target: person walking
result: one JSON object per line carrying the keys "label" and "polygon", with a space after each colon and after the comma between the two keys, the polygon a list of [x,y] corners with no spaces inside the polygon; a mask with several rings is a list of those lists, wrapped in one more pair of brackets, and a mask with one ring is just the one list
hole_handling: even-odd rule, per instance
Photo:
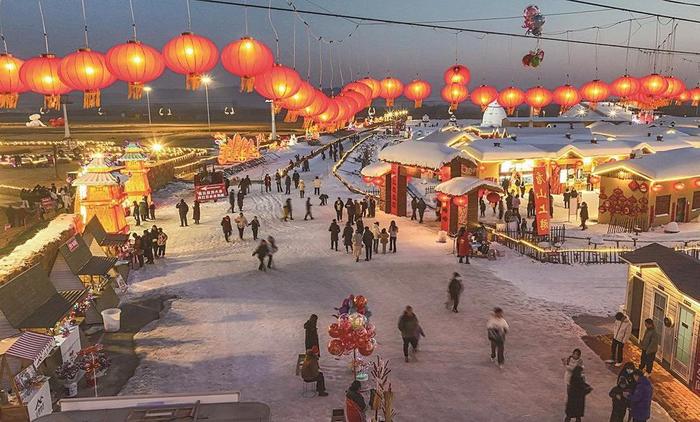
{"label": "person walking", "polygon": [[528,192],[527,213],[527,217],[534,217],[535,215],[535,195],[534,190],[535,189],[531,188]]}
{"label": "person walking", "polygon": [[291,185],[292,181],[291,178],[288,173],[285,178],[285,194],[288,195],[290,194]]}
{"label": "person walking", "polygon": [[519,209],[521,202],[520,195],[518,194],[516,194],[512,201],[512,209],[519,213]]}
{"label": "person walking", "polygon": [[629,406],[629,402],[628,395],[625,390],[627,384],[619,381],[610,391],[609,396],[612,401],[612,407],[609,422],[625,422],[625,417],[627,414],[627,410]]}
{"label": "person walking", "polygon": [[[365,411],[367,407],[364,398],[360,392],[361,386],[360,381],[354,380],[346,392],[346,406],[347,408],[346,413],[348,422],[354,422],[358,420],[362,420]],[[353,412],[359,418],[352,419]],[[351,405],[355,409],[350,409]]]}
{"label": "person walking", "polygon": [[232,213],[235,212],[236,199],[236,195],[235,191],[232,187],[229,192],[228,199],[230,206],[229,211],[227,211]]}
{"label": "person walking", "polygon": [[229,216],[227,215],[222,218],[222,220],[220,224],[226,241],[226,242],[230,242],[230,237],[232,233],[232,224]]}
{"label": "person walking", "polygon": [[346,254],[353,250],[353,229],[351,223],[348,221],[343,229],[342,237],[344,241],[344,245],[346,250]]}
{"label": "person walking", "polygon": [[[306,222],[307,218],[310,218],[312,221],[314,218],[312,214],[312,208],[311,197],[307,198],[305,205],[306,211],[304,219]],[[300,190],[300,192],[304,192],[302,191]]]}
{"label": "person walking", "polygon": [[580,226],[582,231],[587,229],[586,222],[589,218],[588,207],[586,202],[582,202],[580,205],[580,209],[579,213],[581,221],[581,225]]}
{"label": "person walking", "polygon": [[133,247],[135,256],[140,269],[144,266],[144,252],[142,238],[137,233],[133,233],[134,242]]}
{"label": "person walking", "polygon": [[151,221],[156,219],[155,214],[156,207],[154,202],[152,200],[149,205],[149,211]]}
{"label": "person walking", "polygon": [[304,323],[305,337],[305,350],[320,350],[318,332],[317,328],[318,316],[315,314],[311,314],[308,320]]}
{"label": "person walking", "polygon": [[574,370],[577,367],[583,367],[583,360],[581,356],[581,350],[577,348],[572,351],[572,353],[566,358],[562,358],[561,361],[565,368],[565,373],[564,378],[566,386],[570,385],[570,381]]}
{"label": "person walking", "polygon": [[411,220],[416,220],[417,218],[418,200],[417,201],[416,197],[413,197],[410,203],[412,212],[411,216]]}
{"label": "person walking", "polygon": [[389,238],[390,236],[389,248],[390,252],[395,253],[397,252],[396,247],[397,237],[399,229],[394,220],[393,219],[390,223],[389,230]]}
{"label": "person walking", "polygon": [[195,223],[196,224],[200,224],[201,213],[200,202],[197,200],[195,200],[193,206],[193,212],[192,217]]}
{"label": "person walking", "polygon": [[306,355],[301,368],[301,376],[304,382],[316,382],[316,390],[319,397],[324,397],[328,396],[325,387],[325,381],[323,372],[320,371],[319,362],[318,364],[319,357],[315,354],[313,350],[307,350]]}
{"label": "person walking", "polygon": [[562,195],[563,195],[563,202],[565,210],[570,208],[570,204],[571,194],[569,187],[566,187],[565,190]]}
{"label": "person walking", "polygon": [[271,192],[271,186],[272,180],[270,175],[266,173],[264,177],[264,179],[265,193],[270,192]]}
{"label": "person walking", "polygon": [[141,221],[139,208],[139,204],[135,201],[133,201],[133,208],[132,213],[135,220],[135,224],[136,226],[140,226],[141,225]]}
{"label": "person walking", "polygon": [[363,242],[365,249],[365,254],[366,256],[365,261],[370,261],[372,258],[373,245],[374,241],[374,236],[372,232],[367,225],[364,229],[363,238]]}
{"label": "person walking", "polygon": [[502,220],[504,216],[504,203],[503,198],[500,198],[498,204],[498,220]]}
{"label": "person walking", "polygon": [[336,201],[334,203],[334,209],[336,213],[336,219],[339,223],[343,221],[343,214],[344,204],[340,197],[338,197]]}
{"label": "person walking", "polygon": [[337,223],[336,219],[333,219],[328,230],[331,234],[331,250],[335,249],[335,251],[338,251],[338,243],[339,239],[340,227]]}
{"label": "person walking", "polygon": [[148,213],[149,215],[148,207],[147,198],[144,196],[140,202],[139,205],[139,211],[141,218],[142,221],[148,221]]}
{"label": "person walking", "polygon": [[479,200],[480,217],[485,217],[486,207],[486,203],[484,199],[484,196],[482,195]]}
{"label": "person walking", "polygon": [[641,350],[640,362],[639,369],[645,371],[647,375],[651,374],[653,367],[653,365],[658,348],[659,342],[659,336],[655,329],[654,323],[652,319],[649,318],[644,320],[645,327],[645,331],[641,341],[638,343]]}
{"label": "person walking", "polygon": [[166,248],[168,237],[166,233],[164,233],[162,228],[158,228],[157,244],[158,248],[156,256],[159,257],[165,257]]}
{"label": "person walking", "polygon": [[251,226],[251,228],[253,236],[253,240],[257,240],[258,232],[260,225],[260,223],[257,217],[258,216],[254,216],[250,223],[247,225]]}
{"label": "person walking", "polygon": [[284,215],[284,219],[285,223],[288,219],[294,220],[293,218],[292,205],[291,198],[287,198],[283,207]]}
{"label": "person walking", "polygon": [[313,181],[314,191],[314,195],[320,195],[320,189],[322,184],[321,180],[317,175]]}
{"label": "person walking", "polygon": [[238,191],[236,198],[237,205],[239,209],[239,212],[242,212],[244,197],[245,199],[245,193],[243,189],[242,189]]}
{"label": "person walking", "polygon": [[299,182],[300,180],[300,176],[299,174],[295,169],[292,176],[292,181],[293,179],[295,189],[298,189]]}
{"label": "person walking", "polygon": [[615,323],[613,327],[613,335],[611,353],[611,358],[608,362],[618,367],[622,365],[624,346],[629,340],[631,333],[632,325],[630,321],[624,313],[618,312],[615,316]]}
{"label": "person walking", "polygon": [[318,205],[323,206],[327,205],[327,202],[329,197],[327,194],[323,193],[320,195],[319,196],[320,204]]}
{"label": "person walking", "polygon": [[379,224],[379,222],[374,222],[374,223],[371,230],[372,231],[373,239],[373,244],[374,254],[378,253],[380,238],[381,230]]}
{"label": "person walking", "polygon": [[463,258],[466,264],[470,264],[469,259],[472,252],[471,241],[471,233],[469,232],[464,228],[460,228],[460,233],[457,239],[457,252],[459,259],[459,263],[463,263]]}
{"label": "person walking", "polygon": [[278,193],[282,193],[283,192],[282,185],[282,178],[278,170],[275,174],[274,179],[275,177],[276,188]]}
{"label": "person walking", "polygon": [[583,375],[583,368],[580,366],[576,366],[572,371],[570,383],[567,387],[567,397],[565,413],[565,422],[569,422],[573,419],[577,422],[581,422],[585,412],[585,398],[593,389],[587,384]]}
{"label": "person walking", "polygon": [[141,237],[142,243],[143,254],[146,260],[146,264],[154,264],[154,260],[152,244],[152,239],[151,234],[148,230],[144,230]]}
{"label": "person walking", "polygon": [[243,240],[243,235],[245,227],[249,224],[243,213],[242,212],[233,220],[236,224],[238,231],[240,240]]}
{"label": "person walking", "polygon": [[252,256],[257,256],[259,262],[258,271],[266,271],[266,268],[264,264],[265,257],[268,257],[269,249],[266,241],[263,238],[252,254]]}
{"label": "person walking", "polygon": [[150,231],[150,237],[151,243],[152,255],[154,258],[158,257],[158,229],[156,225],[153,225],[151,230]]}
{"label": "person walking", "polygon": [[651,403],[653,395],[653,386],[647,377],[643,374],[641,370],[635,370],[633,373],[633,377],[636,385],[633,391],[629,397],[630,409],[630,415],[633,422],[645,422],[650,419],[651,407]]}
{"label": "person walking", "polygon": [[401,334],[403,342],[403,353],[405,358],[405,362],[409,362],[409,344],[412,348],[415,355],[418,345],[418,340],[416,333],[418,332],[419,322],[417,317],[413,311],[413,309],[409,304],[405,309],[398,322],[398,328]]}
{"label": "person walking", "polygon": [[178,210],[179,215],[180,219],[180,225],[181,227],[186,226],[188,226],[187,221],[187,215],[189,210],[189,206],[186,203],[184,199],[181,199],[179,203],[175,206]]}
{"label": "person walking", "polygon": [[267,268],[271,268],[272,263],[273,259],[273,255],[278,251],[278,248],[275,240],[272,236],[268,236],[267,238],[268,254],[268,259]]}
{"label": "person walking", "polygon": [[450,301],[452,304],[452,310],[454,313],[458,313],[458,308],[460,300],[461,295],[463,291],[463,286],[462,282],[460,278],[460,273],[454,272],[452,277],[448,285],[448,292]]}
{"label": "person walking", "polygon": [[305,183],[303,180],[299,180],[298,185],[300,199],[305,197]]}
{"label": "person walking", "polygon": [[352,247],[353,255],[356,261],[359,262],[359,259],[362,252],[363,238],[363,234],[362,229],[358,228],[352,237]]}
{"label": "person walking", "polygon": [[387,245],[389,242],[389,234],[386,229],[387,228],[382,228],[380,233],[379,236],[379,240],[382,246],[382,254],[386,254]]}
{"label": "person walking", "polygon": [[493,313],[487,322],[487,326],[488,338],[491,344],[491,360],[497,362],[499,368],[502,368],[504,363],[504,350],[506,335],[509,330],[509,326],[503,315],[503,310],[499,307],[493,308]]}
{"label": "person walking", "polygon": [[354,223],[355,219],[355,208],[351,198],[348,198],[344,206],[346,210],[347,217],[349,222]]}

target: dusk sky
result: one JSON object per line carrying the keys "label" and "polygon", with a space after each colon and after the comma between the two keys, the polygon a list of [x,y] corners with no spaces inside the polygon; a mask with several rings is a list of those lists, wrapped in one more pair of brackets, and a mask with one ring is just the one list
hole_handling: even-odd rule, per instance
{"label": "dusk sky", "polygon": [[[350,40],[334,46],[334,81],[336,86],[340,84],[339,59],[341,64],[344,82],[357,77],[370,73],[377,78],[392,74],[407,82],[418,74],[433,84],[433,95],[438,92],[442,73],[455,59],[455,32],[391,25],[361,24]],[[484,82],[503,88],[512,82],[525,88],[536,84],[539,77],[542,84],[552,88],[564,82],[566,72],[571,73],[571,83],[581,83],[595,76],[595,47],[544,41],[539,45],[545,52],[545,60],[538,69],[524,68],[520,62],[522,56],[536,47],[536,39],[519,39],[463,33],[458,36],[458,60],[472,69],[472,87]],[[454,0],[419,1],[375,0],[295,0],[298,9],[321,10],[319,6],[333,12],[410,21],[426,21],[520,16],[528,1],[498,0],[494,1]],[[170,38],[187,28],[186,0],[133,0],[139,39],[159,49]],[[1,11],[9,50],[18,57],[26,58],[43,52],[44,47],[37,2],[29,0],[4,0]],[[557,0],[543,0],[537,3],[547,20],[543,32],[566,39],[565,31],[598,25],[602,27],[630,18],[630,14]],[[126,41],[131,35],[128,0],[86,0],[91,48],[104,52],[113,44]],[[43,0],[51,50],[58,55],[63,55],[83,45],[83,27],[79,0]],[[241,7],[211,4],[191,0],[193,31],[212,38],[219,48],[244,34],[244,13]],[[700,8],[670,4],[659,0],[641,0],[629,1],[601,0],[602,3],[673,15],[700,19]],[[356,25],[343,19],[303,15],[310,22],[314,33],[326,38],[343,39]],[[599,78],[610,80],[625,71],[625,50],[600,47],[599,52]],[[292,23],[295,18],[291,13],[273,12],[272,19],[280,35],[281,62],[292,65]],[[266,10],[249,9],[249,33],[264,41],[274,50],[274,40]],[[633,21],[631,45],[653,46],[657,20],[643,15],[633,15],[644,20]],[[522,18],[486,21],[444,23],[448,25],[522,33]],[[681,22],[678,27],[676,49],[697,51],[696,35],[700,25]],[[307,40],[303,27],[297,20],[296,68],[304,77],[307,67]],[[698,65],[674,56],[675,74],[694,86],[698,78]],[[626,43],[628,26],[627,22],[599,32],[600,42]],[[631,50],[629,57],[630,73],[639,75],[651,71],[649,56]],[[312,41],[312,82],[318,83],[319,57],[318,42]],[[234,85],[235,79],[218,66],[212,74],[221,85]],[[173,87],[183,79],[167,72],[154,86]],[[323,86],[330,84],[329,46],[324,45]],[[596,30],[571,32],[570,38],[595,40]],[[662,18],[659,30],[662,39],[669,33],[672,24]],[[285,0],[272,0],[274,6],[288,7]],[[266,0],[249,0],[250,4],[268,5]],[[589,11],[581,14],[555,15],[560,12]],[[688,57],[696,62],[700,57]]]}

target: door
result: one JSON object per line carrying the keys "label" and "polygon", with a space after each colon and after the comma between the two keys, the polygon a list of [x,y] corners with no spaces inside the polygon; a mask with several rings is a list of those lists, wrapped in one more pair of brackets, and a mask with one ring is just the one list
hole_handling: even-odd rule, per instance
{"label": "door", "polygon": [[632,289],[630,299],[630,306],[629,313],[632,324],[632,335],[639,339],[640,333],[642,304],[644,287],[644,281],[637,277],[633,277],[632,282]]}
{"label": "door", "polygon": [[682,197],[677,200],[675,221],[678,222],[685,222],[686,211],[686,207],[687,201],[685,197]]}
{"label": "door", "polygon": [[686,381],[689,377],[692,349],[693,325],[695,313],[683,305],[679,305],[678,321],[677,326],[676,342],[672,367],[674,371]]}
{"label": "door", "polygon": [[667,304],[667,296],[659,291],[654,289],[654,295],[652,319],[659,335],[660,342],[659,343],[659,350],[656,357],[668,360],[666,357],[664,352],[668,352],[670,350],[665,348],[665,338],[668,331],[664,325],[663,321],[666,314]]}

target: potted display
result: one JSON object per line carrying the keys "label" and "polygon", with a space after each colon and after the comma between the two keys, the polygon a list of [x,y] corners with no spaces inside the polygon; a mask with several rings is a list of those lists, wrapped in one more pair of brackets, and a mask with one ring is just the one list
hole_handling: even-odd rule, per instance
{"label": "potted display", "polygon": [[77,396],[78,389],[77,386],[78,376],[80,369],[79,363],[74,360],[70,360],[62,363],[55,371],[56,377],[62,381],[65,388],[65,393],[67,397],[73,397]]}

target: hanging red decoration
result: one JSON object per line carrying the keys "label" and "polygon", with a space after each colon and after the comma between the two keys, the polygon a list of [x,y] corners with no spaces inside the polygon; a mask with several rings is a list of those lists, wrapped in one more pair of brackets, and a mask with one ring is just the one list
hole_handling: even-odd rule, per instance
{"label": "hanging red decoration", "polygon": [[24,61],[14,57],[8,53],[0,53],[0,109],[4,108],[11,109],[16,108],[20,92],[24,92],[26,89],[19,76],[20,70]]}
{"label": "hanging red decoration", "polygon": [[373,179],[373,177],[367,176],[362,176],[362,179],[365,184],[369,184],[372,183]]}
{"label": "hanging red decoration", "polygon": [[495,204],[499,202],[501,198],[501,196],[496,192],[492,192],[494,191],[490,192],[486,195],[486,197],[487,201],[493,204]]}
{"label": "hanging red decoration", "polygon": [[203,74],[210,71],[216,66],[218,59],[218,50],[215,44],[208,38],[188,32],[185,32],[166,43],[162,51],[166,66],[175,73],[186,75],[186,88],[192,90],[198,89],[201,83],[201,79]]}
{"label": "hanging red decoration", "polygon": [[498,91],[494,87],[486,85],[481,85],[472,91],[470,97],[472,103],[480,107],[481,111],[485,111],[489,104],[496,100],[498,96]]}
{"label": "hanging red decoration", "polygon": [[498,94],[497,100],[500,105],[505,108],[508,114],[512,114],[516,108],[524,102],[525,98],[525,93],[518,88],[512,86],[505,89]]}
{"label": "hanging red decoration", "polygon": [[314,117],[314,120],[323,125],[330,124],[338,117],[340,111],[339,107],[334,98],[329,98],[323,111]]}
{"label": "hanging red decoration", "polygon": [[292,96],[300,89],[302,82],[301,78],[295,70],[280,64],[276,64],[266,72],[256,76],[254,86],[255,91],[263,97],[273,101],[278,101]]}
{"label": "hanging red decoration", "polygon": [[280,106],[288,110],[284,120],[286,122],[296,122],[300,111],[313,103],[316,91],[308,82],[302,80],[299,90],[293,95],[280,101]]}
{"label": "hanging red decoration", "polygon": [[689,96],[691,101],[691,105],[696,108],[700,103],[700,87],[695,87],[689,91]]}
{"label": "hanging red decoration", "polygon": [[700,179],[695,179],[694,183],[695,187],[700,187]]}
{"label": "hanging red decoration", "polygon": [[105,56],[106,64],[109,71],[117,79],[128,83],[128,99],[139,100],[142,96],[143,88],[145,84],[154,80],[161,76],[165,67],[164,59],[158,50],[137,40],[130,40],[125,43],[117,45],[108,50]]}
{"label": "hanging red decoration", "polygon": [[445,86],[441,91],[441,95],[444,100],[450,104],[450,109],[455,110],[458,106],[458,104],[468,98],[468,92],[467,88],[463,85],[458,83],[452,83]]}
{"label": "hanging red decoration", "polygon": [[647,95],[652,96],[662,96],[665,92],[668,87],[668,83],[666,79],[662,76],[658,74],[654,73],[641,78],[640,83],[641,83],[640,92]]}
{"label": "hanging red decoration", "polygon": [[545,107],[551,103],[553,99],[553,95],[552,92],[546,89],[541,86],[537,86],[526,91],[526,102],[529,106],[533,108],[533,112],[536,116],[540,113],[541,109]]}
{"label": "hanging red decoration", "polygon": [[653,186],[652,184],[652,189],[654,192],[658,192],[662,190],[663,190],[663,185],[659,184],[654,184]]}
{"label": "hanging red decoration", "polygon": [[399,97],[403,92],[404,85],[399,79],[391,77],[385,77],[381,82],[381,89],[379,94],[382,98],[386,99],[386,107],[393,107],[395,99]]}
{"label": "hanging red decoration", "polygon": [[673,186],[675,190],[681,191],[681,190],[685,189],[685,184],[682,182],[675,182]]}
{"label": "hanging red decoration", "polygon": [[100,90],[105,88],[112,84],[116,79],[109,71],[106,63],[105,56],[101,53],[93,51],[88,48],[82,48],[77,51],[68,55],[61,60],[59,68],[59,76],[63,83],[72,89],[84,92],[83,103],[83,108],[92,108],[101,106],[100,95]]}
{"label": "hanging red decoration", "polygon": [[553,92],[553,103],[560,105],[560,114],[564,112],[570,108],[580,103],[581,97],[577,89],[572,86],[568,84],[566,84],[556,88]]}
{"label": "hanging red decoration", "polygon": [[667,84],[667,88],[663,94],[663,97],[670,99],[675,99],[681,95],[686,90],[685,84],[679,79],[670,75],[669,77],[665,77]]}
{"label": "hanging red decoration", "polygon": [[679,94],[675,101],[676,105],[681,105],[686,102],[690,100],[690,91],[686,90],[685,90],[680,94]]}
{"label": "hanging red decoration", "polygon": [[244,37],[225,46],[221,53],[221,61],[224,68],[231,73],[241,78],[241,83],[240,88],[241,92],[253,92],[255,77],[271,69],[274,63],[274,57],[272,51],[263,43],[251,37]]}
{"label": "hanging red decoration", "polygon": [[595,107],[596,104],[604,100],[608,97],[609,93],[609,89],[608,85],[600,80],[596,79],[586,83],[580,89],[580,93],[582,98],[587,101],[591,103],[591,107]]}
{"label": "hanging red decoration", "polygon": [[29,59],[25,62],[20,69],[20,79],[25,87],[33,92],[44,95],[44,107],[51,109],[60,109],[60,95],[70,92],[70,88],[61,81],[58,74],[60,63],[60,59],[53,54],[49,53]]}
{"label": "hanging red decoration", "polygon": [[372,99],[379,97],[381,93],[381,82],[368,76],[357,81],[358,82],[366,85],[371,89],[372,95]]}
{"label": "hanging red decoration", "polygon": [[367,105],[367,101],[365,97],[357,91],[352,90],[348,90],[344,92],[341,92],[340,96],[345,98],[351,102],[352,114],[353,115],[363,110]]}
{"label": "hanging red decoration", "polygon": [[[639,186],[639,191],[642,193],[647,193],[649,188],[649,186],[646,182],[642,182]],[[644,199],[646,198],[641,198]]]}
{"label": "hanging red decoration", "polygon": [[613,81],[610,85],[610,94],[614,96],[618,97],[622,99],[626,99],[636,94],[640,88],[640,83],[638,79],[625,74]]}
{"label": "hanging red decoration", "polygon": [[299,111],[300,116],[304,117],[304,121],[303,126],[305,129],[311,126],[314,117],[322,113],[326,108],[329,101],[328,97],[322,92],[314,88],[314,95],[312,103],[308,106]]}
{"label": "hanging red decoration", "polygon": [[454,83],[462,85],[468,85],[470,78],[470,71],[465,65],[457,64],[447,69],[444,73],[444,79],[446,86]]}
{"label": "hanging red decoration", "polygon": [[633,180],[628,183],[628,188],[632,191],[636,191],[639,187],[639,183],[635,180]]}
{"label": "hanging red decoration", "polygon": [[456,196],[452,198],[453,203],[457,206],[459,207],[463,207],[467,206],[468,202],[468,198],[465,196]]}
{"label": "hanging red decoration", "polygon": [[354,91],[360,94],[365,100],[363,104],[363,108],[369,106],[373,97],[372,89],[367,85],[360,82],[356,81],[348,84],[341,90],[341,92]]}
{"label": "hanging red decoration", "polygon": [[423,80],[417,79],[407,84],[404,91],[404,96],[410,100],[414,101],[414,108],[421,108],[423,100],[430,96],[431,92],[431,85],[427,82]]}

